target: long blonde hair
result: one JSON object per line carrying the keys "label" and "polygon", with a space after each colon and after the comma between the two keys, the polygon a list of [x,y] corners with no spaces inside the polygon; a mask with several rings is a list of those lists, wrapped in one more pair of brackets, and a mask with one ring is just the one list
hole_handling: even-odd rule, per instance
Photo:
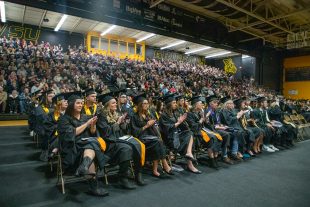
{"label": "long blonde hair", "polygon": [[109,107],[110,102],[111,100],[107,102],[104,106],[102,110],[102,111],[108,122],[109,123],[116,123],[118,120],[120,116],[120,114],[116,111],[115,111],[112,113]]}

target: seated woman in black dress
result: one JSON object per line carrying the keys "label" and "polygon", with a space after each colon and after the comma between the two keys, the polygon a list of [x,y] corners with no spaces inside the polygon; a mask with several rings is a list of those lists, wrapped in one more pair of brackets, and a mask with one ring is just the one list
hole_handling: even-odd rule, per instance
{"label": "seated woman in black dress", "polygon": [[58,121],[63,114],[64,116],[68,104],[67,100],[69,95],[73,93],[63,93],[57,95],[52,98],[53,102],[55,105],[54,111],[50,112],[47,117],[44,121],[43,124],[45,132],[45,137],[43,137],[44,141],[42,141],[48,143],[49,147],[49,154],[48,159],[52,159],[58,151],[59,146],[58,139],[58,131],[57,129]]}
{"label": "seated woman in black dress", "polygon": [[166,149],[161,139],[160,131],[158,127],[156,122],[156,118],[152,116],[149,112],[149,106],[148,100],[143,95],[134,97],[134,103],[137,107],[137,111],[134,115],[131,120],[131,127],[133,136],[138,138],[145,144],[146,148],[146,160],[153,161],[153,167],[152,172],[154,177],[160,177],[161,174],[158,171],[158,165],[160,159],[162,161],[163,169],[166,173],[171,175],[173,174],[169,165],[165,158],[166,154]]}
{"label": "seated woman in black dress", "polygon": [[208,129],[207,126],[207,122],[209,121],[209,117],[211,113],[212,112],[208,112],[206,115],[204,110],[202,101],[202,97],[198,96],[197,97],[193,97],[191,100],[192,108],[190,112],[188,114],[187,121],[192,132],[197,140],[198,144],[208,149],[209,163],[210,167],[217,169],[218,169],[217,157],[221,147],[222,139],[221,135]]}
{"label": "seated woman in black dress", "polygon": [[194,145],[193,136],[186,121],[187,115],[186,113],[182,115],[178,109],[175,97],[173,94],[171,94],[164,97],[165,107],[164,111],[161,116],[159,122],[160,127],[162,132],[162,137],[166,145],[172,150],[176,151],[182,155],[187,159],[187,169],[191,172],[198,174],[202,173],[193,165],[193,161],[196,162],[198,161],[193,157],[192,150]]}
{"label": "seated woman in black dress", "polygon": [[97,126],[99,134],[106,141],[107,145],[107,149],[105,153],[110,159],[109,163],[113,165],[118,164],[120,167],[119,172],[120,182],[121,186],[127,189],[132,189],[135,187],[128,182],[128,172],[130,165],[130,160],[134,161],[135,179],[136,183],[141,186],[145,184],[142,178],[141,169],[144,164],[145,158],[145,145],[140,141],[129,135],[128,134],[128,124],[126,120],[127,113],[120,115],[117,110],[117,101],[112,96],[108,95],[102,95],[98,97],[98,101],[102,103],[104,107],[99,111],[98,118]]}
{"label": "seated woman in black dress", "polygon": [[105,149],[105,143],[103,139],[96,137],[96,127],[97,117],[90,118],[86,115],[81,113],[83,105],[83,98],[78,95],[71,95],[68,99],[68,106],[66,110],[65,115],[61,116],[58,122],[58,129],[62,160],[64,167],[64,171],[71,171],[76,169],[75,176],[87,176],[90,186],[90,192],[95,195],[100,196],[104,196],[108,195],[108,192],[104,190],[98,182],[95,175],[96,174],[95,159],[101,169],[103,169],[105,162],[105,157],[103,153]]}

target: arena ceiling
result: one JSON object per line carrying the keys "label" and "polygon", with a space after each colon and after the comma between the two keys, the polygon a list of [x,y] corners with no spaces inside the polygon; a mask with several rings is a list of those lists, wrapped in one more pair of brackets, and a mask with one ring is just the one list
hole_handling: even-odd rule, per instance
{"label": "arena ceiling", "polygon": [[285,47],[287,40],[287,36],[298,32],[307,31],[310,33],[310,0],[152,0],[152,6],[162,3],[165,3],[173,5],[219,21],[227,27],[229,32],[232,33],[237,31],[241,31],[250,35],[253,37],[241,41],[245,42],[260,39],[264,41],[270,42],[274,45],[283,46]]}
{"label": "arena ceiling", "polygon": [[[22,24],[27,24],[54,29],[64,14],[55,12],[9,2],[5,2],[6,16],[8,21],[18,22]],[[60,29],[72,33],[72,32],[85,34],[90,31],[94,31],[101,32],[105,30],[111,26],[111,24],[106,23],[70,15],[69,14],[65,21]],[[146,40],[146,45],[158,48],[164,47],[170,44],[180,41],[179,39],[169,37],[161,35],[156,35]],[[138,39],[143,37],[151,33],[129,28],[118,26],[108,34],[114,34],[122,36],[126,33],[126,37]],[[206,47],[205,45],[198,44],[186,41],[186,42],[177,46],[170,48],[172,50],[185,53],[197,50]],[[198,55],[202,56],[206,56],[219,53],[224,53],[228,51],[226,50],[218,48],[210,48],[205,50],[192,53]],[[239,55],[239,53],[233,52],[228,53],[219,57],[225,57]],[[44,21],[44,19],[48,19],[48,21]]]}

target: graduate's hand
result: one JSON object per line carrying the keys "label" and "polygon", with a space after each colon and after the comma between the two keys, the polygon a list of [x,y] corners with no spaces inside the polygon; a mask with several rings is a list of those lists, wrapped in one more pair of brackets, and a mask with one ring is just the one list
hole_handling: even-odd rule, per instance
{"label": "graduate's hand", "polygon": [[187,117],[187,113],[184,114],[178,118],[178,122],[179,124],[183,122]]}
{"label": "graduate's hand", "polygon": [[209,117],[211,114],[211,110],[207,112],[209,113],[206,114],[206,117]]}
{"label": "graduate's hand", "polygon": [[150,127],[154,125],[156,121],[157,120],[152,119],[154,120],[149,120],[147,123],[147,127]]}
{"label": "graduate's hand", "polygon": [[99,117],[95,116],[90,120],[92,120],[91,125],[92,126],[96,125],[98,118]]}

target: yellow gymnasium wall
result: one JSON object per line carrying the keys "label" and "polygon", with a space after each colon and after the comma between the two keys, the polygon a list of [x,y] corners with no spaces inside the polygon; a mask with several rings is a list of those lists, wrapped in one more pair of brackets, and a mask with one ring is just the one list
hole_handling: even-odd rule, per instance
{"label": "yellow gymnasium wall", "polygon": [[88,52],[95,54],[99,54],[107,56],[111,56],[113,57],[122,59],[127,58],[134,60],[143,61],[145,61],[145,42],[143,41],[138,43],[137,44],[136,39],[124,37],[116,35],[109,34],[102,36],[101,37],[100,33],[94,32],[89,32],[87,35],[87,48]]}
{"label": "yellow gymnasium wall", "polygon": [[286,98],[295,99],[310,99],[310,56],[302,56],[298,57],[288,58],[284,59],[283,84],[283,93]]}

